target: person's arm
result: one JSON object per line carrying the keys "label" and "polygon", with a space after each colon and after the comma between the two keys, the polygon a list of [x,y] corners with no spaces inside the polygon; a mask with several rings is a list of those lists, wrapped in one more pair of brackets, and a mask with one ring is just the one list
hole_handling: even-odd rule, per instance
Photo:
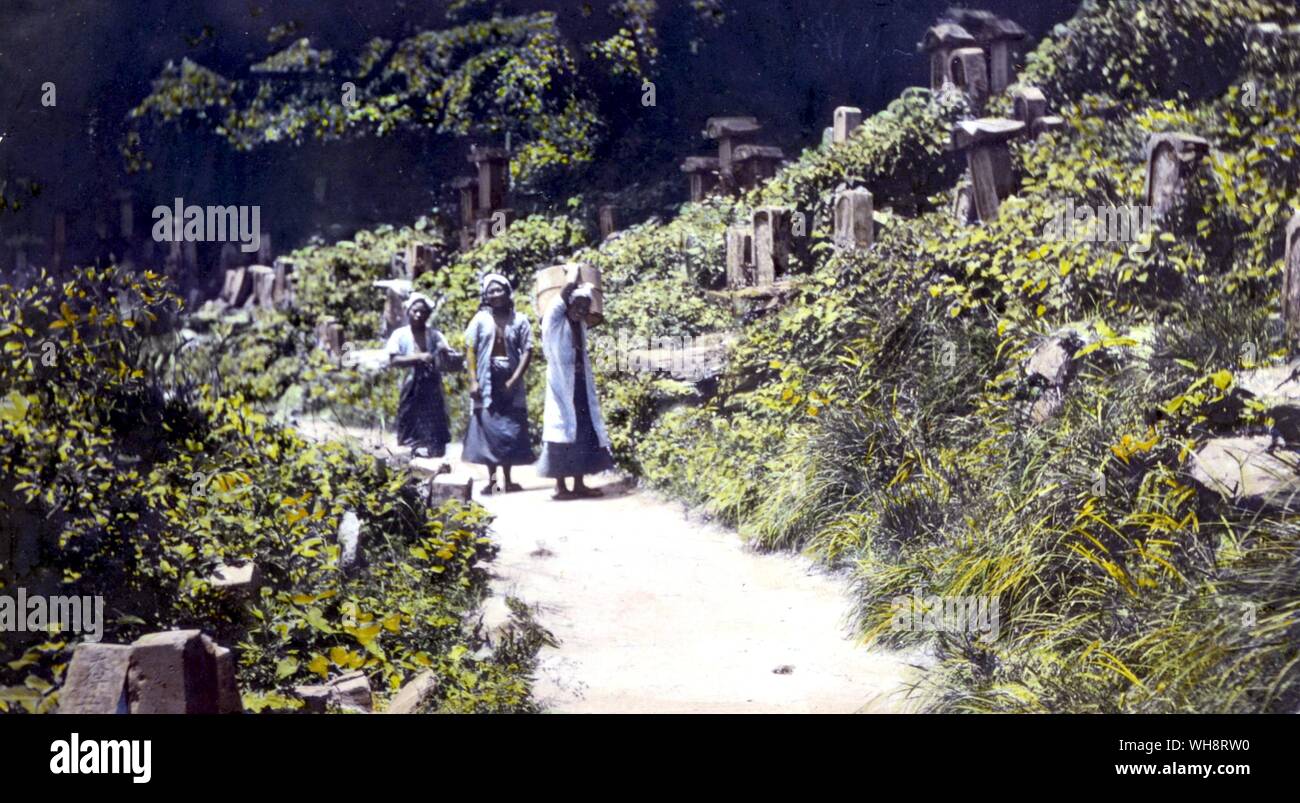
{"label": "person's arm", "polygon": [[465,331],[466,355],[470,396],[473,401],[481,401],[482,392],[477,380],[477,368],[478,318],[477,313]]}
{"label": "person's arm", "polygon": [[531,326],[526,317],[522,317],[522,353],[517,368],[507,382],[507,389],[513,389],[522,379],[531,360],[532,352],[532,341]]}
{"label": "person's arm", "polygon": [[580,283],[581,274],[579,270],[574,267],[567,270],[566,275],[566,285],[561,289],[560,296],[566,308],[570,303],[572,294]]}
{"label": "person's arm", "polygon": [[395,368],[407,367],[432,362],[434,356],[428,352],[409,354],[404,354],[400,337],[400,329],[391,335],[387,345],[387,350],[390,358],[389,365]]}
{"label": "person's arm", "polygon": [[434,362],[436,355],[432,352],[420,352],[415,354],[405,355],[395,355],[390,357],[390,367],[406,367]]}

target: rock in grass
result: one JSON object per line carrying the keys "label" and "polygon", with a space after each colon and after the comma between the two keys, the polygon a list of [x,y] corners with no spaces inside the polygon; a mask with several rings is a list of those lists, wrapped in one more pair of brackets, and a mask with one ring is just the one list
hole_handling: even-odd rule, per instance
{"label": "rock in grass", "polygon": [[328,684],[331,690],[331,697],[342,709],[357,712],[370,712],[373,708],[373,701],[371,688],[368,680],[364,673],[358,670],[341,676]]}
{"label": "rock in grass", "polygon": [[1060,388],[1065,386],[1072,374],[1074,349],[1070,340],[1066,337],[1054,336],[1043,341],[1034,350],[1025,366],[1025,373],[1031,381],[1037,381],[1051,388]]}
{"label": "rock in grass", "polygon": [[238,566],[234,566],[222,563],[217,566],[212,576],[208,578],[210,584],[215,590],[233,593],[253,593],[261,579],[256,564],[250,561]]}
{"label": "rock in grass", "polygon": [[410,714],[417,713],[421,705],[436,691],[438,684],[437,676],[431,671],[424,671],[419,674],[399,690],[390,703],[387,710],[387,714]]}
{"label": "rock in grass", "polygon": [[354,510],[345,512],[338,529],[337,540],[340,546],[340,552],[339,565],[341,570],[346,571],[356,565],[358,557],[361,524]]}
{"label": "rock in grass", "polygon": [[1287,364],[1256,369],[1239,373],[1236,377],[1237,387],[1265,406],[1268,416],[1274,420],[1274,431],[1290,445],[1300,446],[1300,361],[1293,361]]}
{"label": "rock in grass", "polygon": [[1249,509],[1300,510],[1300,452],[1282,448],[1269,449],[1273,440],[1267,436],[1219,438],[1208,441],[1195,452],[1191,458],[1190,475],[1197,483],[1236,505]]}

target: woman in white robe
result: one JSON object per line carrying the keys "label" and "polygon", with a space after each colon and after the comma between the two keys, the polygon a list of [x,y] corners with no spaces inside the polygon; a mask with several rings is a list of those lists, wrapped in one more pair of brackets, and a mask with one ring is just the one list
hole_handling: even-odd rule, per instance
{"label": "woman in white robe", "polygon": [[[555,499],[603,496],[600,490],[587,487],[583,480],[584,475],[598,473],[613,467],[610,444],[598,403],[588,350],[586,316],[590,309],[593,287],[588,284],[579,285],[575,277],[564,287],[559,297],[544,314],[542,322],[543,352],[547,361],[547,384],[543,421],[543,448],[537,465],[538,475],[556,479]],[[573,477],[573,490],[566,486],[565,477]]]}

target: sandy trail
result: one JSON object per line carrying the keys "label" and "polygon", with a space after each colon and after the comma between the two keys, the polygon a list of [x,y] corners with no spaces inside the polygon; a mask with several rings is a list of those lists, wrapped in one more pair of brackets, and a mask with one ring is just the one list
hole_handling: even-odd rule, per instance
{"label": "sandy trail", "polygon": [[[535,693],[546,711],[600,713],[735,712],[809,713],[914,711],[917,699],[906,697],[906,685],[916,677],[921,656],[864,649],[849,639],[846,617],[849,603],[844,580],[818,571],[806,558],[787,554],[760,554],[747,549],[733,532],[687,517],[679,505],[626,485],[610,474],[590,483],[606,489],[606,498],[559,502],[551,500],[552,482],[520,468],[514,474],[524,491],[480,497],[485,470],[457,462],[454,444],[447,458],[457,476],[474,477],[475,497],[495,515],[493,538],[500,546],[492,589],[498,596],[516,596],[534,609],[538,621],[555,635],[560,646],[542,650]],[[318,436],[355,438],[378,452],[398,451],[375,433],[314,425],[299,427]],[[504,607],[498,599],[490,606],[498,617]]]}

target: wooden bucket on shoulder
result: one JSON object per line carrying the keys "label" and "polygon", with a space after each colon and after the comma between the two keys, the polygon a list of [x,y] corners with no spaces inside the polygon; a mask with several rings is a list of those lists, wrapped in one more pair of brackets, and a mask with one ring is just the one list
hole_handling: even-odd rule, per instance
{"label": "wooden bucket on shoulder", "polygon": [[[548,309],[557,299],[566,282],[566,276],[570,263],[541,269],[535,273],[533,298],[534,306],[539,318],[543,317]],[[594,288],[592,295],[592,302],[587,322],[590,327],[603,322],[603,293],[600,269],[582,263],[579,267],[580,281],[592,284]]]}

